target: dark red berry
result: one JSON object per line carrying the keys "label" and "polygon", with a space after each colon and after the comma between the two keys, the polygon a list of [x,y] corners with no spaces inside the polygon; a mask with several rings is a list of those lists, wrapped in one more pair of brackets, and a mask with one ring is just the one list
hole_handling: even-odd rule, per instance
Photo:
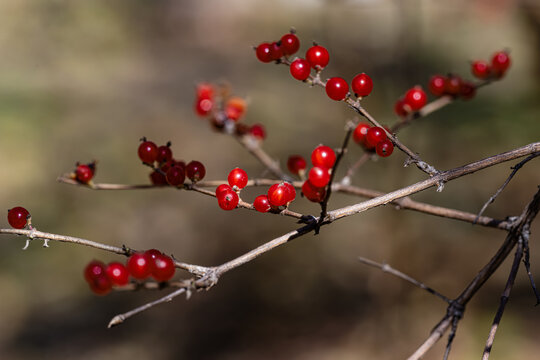
{"label": "dark red berry", "polygon": [[27,223],[27,219],[29,215],[29,213],[25,208],[18,206],[8,210],[8,222],[13,228],[17,229],[21,229],[25,227]]}
{"label": "dark red berry", "polygon": [[372,80],[367,74],[363,73],[360,74],[355,76],[352,81],[351,86],[353,91],[357,97],[363,97],[367,96],[371,93],[373,88],[373,84]]}
{"label": "dark red berry", "polygon": [[82,164],[78,165],[75,171],[76,180],[81,183],[87,184],[93,177],[95,172],[95,166],[92,162],[92,164]]}
{"label": "dark red berry", "polygon": [[494,54],[491,61],[491,68],[493,72],[494,75],[499,78],[503,76],[511,64],[511,60],[507,51],[499,51]]}
{"label": "dark red berry", "polygon": [[256,47],[256,55],[259,61],[266,63],[270,62],[273,60],[272,55],[272,48],[271,44],[267,43],[262,43]]}
{"label": "dark red berry", "polygon": [[300,42],[298,38],[295,34],[291,33],[282,36],[280,40],[282,50],[284,55],[291,55],[297,52],[300,46]]}
{"label": "dark red berry", "polygon": [[237,186],[240,189],[242,189],[247,185],[248,181],[248,176],[246,172],[242,169],[240,168],[236,168],[231,171],[230,172],[228,176],[228,182],[231,187]]}
{"label": "dark red berry", "polygon": [[112,283],[106,273],[106,268],[105,264],[100,261],[94,260],[85,267],[84,274],[85,279],[88,283],[92,291],[96,294],[100,295],[104,295],[111,291]]}
{"label": "dark red berry", "polygon": [[175,274],[175,267],[174,262],[171,257],[163,254],[156,254],[153,260],[153,264],[151,274],[154,279],[159,282],[169,281]]}
{"label": "dark red berry", "polygon": [[404,98],[401,98],[397,100],[394,106],[394,111],[398,116],[403,117],[407,115],[411,110],[410,106],[405,102]]}
{"label": "dark red berry", "polygon": [[280,184],[275,184],[270,187],[268,191],[267,195],[270,205],[271,205],[276,207],[286,205],[290,198],[290,194],[289,189],[284,183],[278,183]]}
{"label": "dark red berry", "polygon": [[160,172],[156,171],[152,171],[152,172],[150,175],[150,179],[152,184],[156,186],[163,186],[168,184],[167,180],[165,175],[164,175]]}
{"label": "dark red berry", "polygon": [[198,99],[195,101],[195,105],[194,107],[196,114],[202,117],[206,116],[211,112],[213,105],[213,101],[210,99],[201,98],[203,99]]}
{"label": "dark red berry", "polygon": [[316,187],[324,187],[328,184],[330,180],[330,176],[328,168],[316,166],[314,166],[309,172],[308,176],[309,182],[315,186]]}
{"label": "dark red berry", "polygon": [[445,77],[441,75],[434,75],[430,78],[429,85],[429,89],[431,93],[435,96],[441,96],[445,94],[445,89],[446,77]]}
{"label": "dark red berry", "polygon": [[[162,254],[159,250],[155,249],[149,249],[144,252],[145,256],[146,256],[151,259],[154,260],[160,255]],[[152,261],[151,264],[153,267]]]}
{"label": "dark red berry", "polygon": [[454,75],[450,75],[447,79],[445,83],[445,92],[450,95],[455,96],[459,95],[462,82],[462,79],[458,76]]}
{"label": "dark red berry", "polygon": [[341,101],[346,97],[349,90],[349,87],[347,83],[343,78],[338,77],[335,77],[328,79],[325,88],[327,95],[332,99],[336,101]]}
{"label": "dark red berry", "polygon": [[478,61],[474,61],[471,65],[471,71],[474,76],[479,79],[486,79],[490,76],[491,70],[489,65],[486,61],[480,60],[476,60]]}
{"label": "dark red berry", "polygon": [[475,84],[465,81],[466,82],[462,82],[460,89],[460,97],[464,99],[465,100],[469,100],[473,98],[476,94],[476,88]]}
{"label": "dark red berry", "polygon": [[271,208],[267,195],[260,195],[255,198],[253,205],[256,210],[256,211],[264,213],[269,211]]}
{"label": "dark red berry", "polygon": [[249,132],[251,135],[252,136],[256,138],[256,139],[263,140],[266,138],[266,131],[263,125],[261,124],[255,124],[250,127]]}
{"label": "dark red berry", "polygon": [[101,276],[104,276],[106,273],[106,267],[104,263],[100,261],[96,260],[94,260],[87,264],[87,265],[84,270],[84,277],[87,282],[91,282],[94,278]]}
{"label": "dark red berry", "polygon": [[334,151],[329,147],[324,145],[320,145],[314,149],[311,155],[311,161],[314,166],[319,166],[324,167],[329,169],[333,167],[336,160],[336,156]]}
{"label": "dark red berry", "polygon": [[177,186],[184,183],[185,179],[185,175],[186,171],[184,167],[180,165],[174,165],[168,169],[166,173],[166,179],[167,183],[173,186]]}
{"label": "dark red berry", "polygon": [[186,165],[186,174],[189,179],[193,182],[195,182],[199,181],[203,179],[205,175],[205,168],[203,164],[201,162],[197,161],[192,161]]}
{"label": "dark red berry", "polygon": [[138,155],[141,160],[145,163],[151,164],[155,161],[156,161],[158,154],[158,149],[155,143],[154,143],[150,141],[143,141],[140,145],[138,149]]}
{"label": "dark red berry", "polygon": [[311,72],[311,68],[309,63],[306,59],[298,58],[292,62],[289,69],[291,74],[294,78],[298,80],[303,81],[309,78]]}
{"label": "dark red berry", "polygon": [[329,61],[329,54],[326,48],[316,45],[309,48],[306,53],[306,60],[310,63],[311,67],[317,70],[321,70],[326,67]]}
{"label": "dark red berry", "polygon": [[91,289],[95,294],[100,295],[105,295],[111,291],[112,287],[112,283],[110,279],[105,275],[97,277],[91,282],[88,283]]}
{"label": "dark red berry", "polygon": [[271,54],[272,60],[279,60],[284,54],[282,49],[279,43],[277,42],[273,42],[271,45]]}
{"label": "dark red berry", "polygon": [[235,209],[239,202],[239,198],[237,193],[230,188],[229,189],[225,189],[218,194],[217,195],[218,205],[224,210],[231,210]]}
{"label": "dark red berry", "polygon": [[368,123],[364,122],[360,122],[356,127],[353,133],[353,139],[357,144],[364,145],[365,143],[366,134],[371,127]]}
{"label": "dark red berry", "polygon": [[383,157],[387,157],[391,155],[393,151],[394,147],[393,143],[388,139],[378,142],[376,146],[376,151],[379,156]]}
{"label": "dark red berry", "polygon": [[129,281],[129,273],[126,267],[122,263],[116,262],[110,262],[107,266],[105,271],[109,279],[113,285],[121,286],[126,285]]}
{"label": "dark red berry", "polygon": [[302,156],[298,155],[292,155],[288,157],[287,165],[288,169],[292,174],[299,175],[300,171],[303,171],[306,167],[307,166],[306,161]]}
{"label": "dark red berry", "polygon": [[324,187],[320,188],[321,187],[316,187],[308,181],[305,181],[302,187],[302,192],[307,199],[313,202],[322,202],[325,198],[326,194],[326,190]]}
{"label": "dark red berry", "polygon": [[158,147],[158,153],[157,160],[160,164],[171,160],[172,158],[172,152],[170,148],[170,143],[166,144],[168,145],[163,145]]}
{"label": "dark red berry", "polygon": [[133,253],[129,258],[127,262],[127,268],[131,276],[136,279],[141,280],[147,278],[151,273],[151,258],[147,256],[143,253]]}
{"label": "dark red berry", "polygon": [[405,94],[404,99],[405,103],[409,105],[412,111],[417,111],[421,109],[427,102],[427,96],[423,89],[419,86],[417,86],[408,90]]}
{"label": "dark red berry", "polygon": [[383,128],[379,127],[371,127],[367,132],[366,134],[365,143],[368,148],[375,148],[379,142],[380,142],[384,141],[387,137],[387,135]]}

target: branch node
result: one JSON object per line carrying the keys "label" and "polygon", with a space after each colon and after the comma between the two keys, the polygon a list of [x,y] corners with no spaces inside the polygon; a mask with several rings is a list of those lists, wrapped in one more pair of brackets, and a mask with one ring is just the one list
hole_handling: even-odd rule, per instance
{"label": "branch node", "polygon": [[107,328],[111,328],[124,322],[125,318],[123,315],[117,315],[110,321],[107,327]]}

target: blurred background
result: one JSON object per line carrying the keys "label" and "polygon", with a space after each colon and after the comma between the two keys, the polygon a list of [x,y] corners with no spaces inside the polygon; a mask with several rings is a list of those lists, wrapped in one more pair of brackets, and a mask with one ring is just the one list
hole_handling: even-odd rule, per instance
{"label": "blurred background", "polygon": [[[291,153],[307,155],[320,143],[336,147],[342,142],[344,123],[354,115],[345,105],[329,100],[323,91],[292,79],[286,67],[257,62],[251,46],[278,39],[294,25],[301,41],[301,57],[313,39],[330,50],[331,61],[324,75],[349,78],[366,71],[375,83],[373,94],[364,100],[365,107],[383,124],[395,123],[394,102],[407,88],[426,83],[432,74],[454,72],[470,79],[469,61],[489,58],[497,50],[510,49],[513,63],[505,79],[481,90],[473,101],[459,101],[402,130],[400,139],[439,169],[447,169],[540,140],[540,5],[537,1],[485,0],[241,1],[72,1],[4,0],[0,2],[0,164],[0,203],[6,210],[19,204],[30,210],[35,225],[42,231],[81,237],[113,245],[159,249],[189,263],[218,265],[298,226],[291,219],[242,210],[223,212],[213,199],[194,193],[161,189],[145,191],[101,192],[56,183],[57,177],[74,169],[75,162],[99,161],[96,182],[148,183],[149,170],[141,165],[135,153],[142,135],[162,144],[169,140],[178,159],[204,161],[208,179],[224,179],[230,169],[241,165],[251,177],[264,176],[264,168],[231,138],[214,132],[193,113],[194,85],[201,81],[228,81],[237,95],[247,97],[250,103],[245,123],[262,123],[269,133],[263,147],[283,164]],[[152,309],[111,330],[105,328],[110,318],[165,294],[153,292],[113,293],[101,298],[92,294],[81,275],[85,265],[94,258],[107,262],[121,257],[83,247],[57,243],[46,249],[36,242],[23,252],[23,238],[2,236],[0,246],[0,358],[5,359],[276,359],[401,359],[414,352],[445,312],[445,304],[424,292],[356,261],[358,255],[385,262],[454,298],[489,259],[506,236],[504,232],[386,207],[348,218],[323,229],[319,236],[307,235],[225,275],[214,289]],[[492,359],[533,358],[540,350],[538,336],[540,316],[526,275],[521,268],[493,350]],[[481,354],[510,266],[508,260],[470,303],[458,331],[451,359],[477,359]],[[412,198],[476,213],[509,174],[511,162],[448,183],[443,193],[430,189]],[[388,192],[425,178],[415,167],[403,168],[404,155],[396,151],[390,158],[366,164],[352,181],[356,185]],[[536,190],[539,165],[537,159],[526,166],[485,214],[497,218],[519,214]],[[532,270],[540,282],[539,224],[536,220],[531,246]],[[298,212],[318,214],[318,206],[299,198],[291,207]],[[361,200],[336,194],[329,207],[338,208]],[[427,354],[426,359],[441,359],[446,338]],[[353,144],[343,166],[351,165],[363,152]],[[243,197],[249,201],[266,189],[250,189]]]}

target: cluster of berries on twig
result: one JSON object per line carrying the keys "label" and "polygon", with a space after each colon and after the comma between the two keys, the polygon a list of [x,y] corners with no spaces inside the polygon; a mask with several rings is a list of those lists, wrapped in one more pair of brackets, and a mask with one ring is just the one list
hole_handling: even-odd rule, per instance
{"label": "cluster of berries on twig", "polygon": [[[352,135],[355,142],[363,147],[367,151],[375,151],[380,157],[387,157],[392,154],[394,147],[393,143],[388,139],[385,131],[380,127],[371,126],[368,122],[360,122],[356,127]],[[390,132],[390,129],[386,128],[386,131]]]}

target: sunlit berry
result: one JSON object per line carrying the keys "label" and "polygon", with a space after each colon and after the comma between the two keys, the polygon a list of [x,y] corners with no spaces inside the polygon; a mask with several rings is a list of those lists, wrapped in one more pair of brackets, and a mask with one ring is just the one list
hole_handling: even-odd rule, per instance
{"label": "sunlit berry", "polygon": [[307,199],[313,202],[322,202],[325,198],[326,194],[326,190],[325,187],[317,187],[312,184],[308,181],[305,181],[302,187],[302,192]]}
{"label": "sunlit berry", "polygon": [[324,145],[320,145],[313,150],[311,156],[311,161],[314,166],[319,166],[324,167],[329,169],[333,167],[336,160],[336,156],[334,151],[329,147]]}
{"label": "sunlit berry", "polygon": [[309,172],[308,176],[309,182],[315,186],[316,187],[324,187],[329,183],[330,179],[329,169],[324,167],[316,166],[314,166]]}
{"label": "sunlit berry", "polygon": [[321,70],[326,67],[329,61],[329,54],[326,48],[316,45],[309,48],[306,53],[306,60],[310,63],[311,67],[317,70]]}
{"label": "sunlit berry", "polygon": [[255,199],[253,203],[254,209],[255,207],[256,211],[264,213],[269,211],[271,208],[271,206],[267,195],[260,195],[255,198]]}
{"label": "sunlit berry", "polygon": [[332,99],[336,101],[340,101],[344,99],[347,95],[349,91],[349,87],[347,83],[343,78],[338,77],[334,77],[329,79],[326,83],[325,89],[328,96]]}
{"label": "sunlit berry", "polygon": [[300,58],[298,58],[291,63],[289,70],[291,74],[294,78],[298,80],[303,81],[309,78],[311,71],[311,67],[308,61],[304,59]]}
{"label": "sunlit berry", "polygon": [[353,139],[356,143],[360,145],[364,145],[367,132],[371,127],[368,123],[364,122],[360,122],[356,127],[353,133]]}
{"label": "sunlit berry", "polygon": [[236,208],[239,202],[239,198],[237,193],[230,188],[229,189],[225,189],[218,193],[217,196],[218,204],[220,208],[227,211],[232,210]]}
{"label": "sunlit berry", "polygon": [[421,109],[427,102],[427,95],[420,86],[416,86],[406,92],[404,98],[405,103],[409,105],[412,111],[417,111]]}
{"label": "sunlit berry", "polygon": [[352,92],[353,91],[357,97],[364,97],[369,95],[372,91],[373,87],[373,83],[371,78],[365,73],[362,73],[355,76],[351,83]]}
{"label": "sunlit berry", "polygon": [[242,169],[240,168],[236,168],[232,170],[231,170],[228,176],[228,182],[231,187],[232,187],[236,186],[238,189],[242,189],[247,185],[248,181],[248,176],[246,172]]}

